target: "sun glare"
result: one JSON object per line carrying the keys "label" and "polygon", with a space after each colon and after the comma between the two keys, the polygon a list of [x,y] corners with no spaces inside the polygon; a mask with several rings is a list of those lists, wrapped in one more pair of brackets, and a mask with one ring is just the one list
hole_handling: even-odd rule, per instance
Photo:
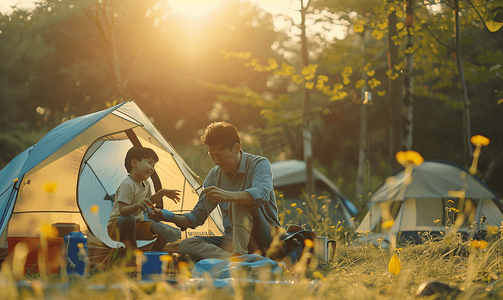
{"label": "sun glare", "polygon": [[221,0],[168,0],[167,2],[169,6],[173,9],[173,13],[177,13],[185,15],[190,17],[194,17],[201,16],[209,12],[213,9],[220,5]]}

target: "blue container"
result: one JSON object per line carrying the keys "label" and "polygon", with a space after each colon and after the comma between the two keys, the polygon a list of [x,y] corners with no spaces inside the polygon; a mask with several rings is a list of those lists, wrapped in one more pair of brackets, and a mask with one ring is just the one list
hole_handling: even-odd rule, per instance
{"label": "blue container", "polygon": [[145,255],[146,259],[142,266],[142,270],[141,272],[143,278],[143,276],[147,278],[151,275],[156,274],[161,274],[162,272],[162,262],[159,258],[164,255],[169,255],[169,253],[156,251],[151,251],[153,252],[146,252],[142,254]]}
{"label": "blue container", "polygon": [[[87,237],[81,232],[71,232],[64,237],[65,249],[66,256],[67,262],[67,274],[74,274],[83,275],[85,271],[85,267],[87,262],[88,256]],[[77,245],[82,244],[85,253],[81,253],[80,249]]]}

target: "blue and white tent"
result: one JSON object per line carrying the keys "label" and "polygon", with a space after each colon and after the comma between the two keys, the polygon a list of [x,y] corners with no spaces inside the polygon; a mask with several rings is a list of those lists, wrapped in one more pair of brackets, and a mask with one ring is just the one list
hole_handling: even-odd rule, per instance
{"label": "blue and white tent", "polygon": [[[131,100],[107,109],[72,119],[60,124],[44,136],[40,141],[17,156],[0,172],[0,248],[7,248],[6,237],[39,237],[42,225],[58,223],[79,223],[82,232],[88,236],[89,247],[121,247],[122,243],[111,240],[107,233],[106,227],[111,211],[116,190],[121,181],[128,175],[123,162],[127,150],[135,144],[154,149],[160,159],[156,166],[156,173],[149,181],[156,191],[162,187],[182,190],[181,201],[177,204],[165,197],[163,203],[163,207],[175,213],[183,213],[191,210],[198,201],[199,184],[196,176],[179,155],[154,126],[133,100]],[[220,212],[217,207],[212,213],[204,225],[181,234],[183,238],[195,235],[222,235],[224,230]],[[153,241],[138,241],[139,248]]]}

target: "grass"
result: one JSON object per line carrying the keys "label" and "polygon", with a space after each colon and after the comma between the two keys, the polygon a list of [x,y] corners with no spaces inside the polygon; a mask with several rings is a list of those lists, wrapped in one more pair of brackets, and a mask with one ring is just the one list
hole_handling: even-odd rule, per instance
{"label": "grass", "polygon": [[[499,280],[503,275],[503,257],[501,251],[503,240],[500,234],[484,247],[464,240],[459,237],[434,239],[427,237],[421,245],[405,245],[397,249],[401,264],[401,271],[395,275],[390,273],[388,265],[392,252],[365,242],[361,243],[353,242],[346,244],[341,240],[338,245],[336,258],[329,263],[318,264],[314,261],[308,266],[300,270],[293,269],[283,273],[281,284],[262,284],[236,280],[228,288],[216,288],[211,284],[211,280],[204,281],[191,279],[186,272],[178,272],[175,280],[142,281],[130,278],[126,269],[117,267],[88,276],[77,276],[71,277],[60,275],[41,276],[37,274],[32,276],[16,276],[11,263],[4,262],[0,278],[0,299],[165,299],[174,297],[178,299],[254,299],[381,299],[415,299],[415,294],[421,284],[427,280],[436,280],[458,288],[462,291],[459,297],[467,299],[503,298],[503,284]],[[234,274],[236,279],[247,278],[245,273]]]}

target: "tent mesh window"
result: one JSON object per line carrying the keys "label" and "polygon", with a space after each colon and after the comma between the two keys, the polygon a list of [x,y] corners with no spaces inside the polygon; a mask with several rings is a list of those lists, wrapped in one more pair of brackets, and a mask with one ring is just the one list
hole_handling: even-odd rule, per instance
{"label": "tent mesh window", "polygon": [[445,201],[442,201],[442,199],[435,199],[416,199],[416,222],[417,226],[421,226],[432,227],[439,225],[437,220],[441,220],[445,226],[445,211],[444,209],[445,205]]}

